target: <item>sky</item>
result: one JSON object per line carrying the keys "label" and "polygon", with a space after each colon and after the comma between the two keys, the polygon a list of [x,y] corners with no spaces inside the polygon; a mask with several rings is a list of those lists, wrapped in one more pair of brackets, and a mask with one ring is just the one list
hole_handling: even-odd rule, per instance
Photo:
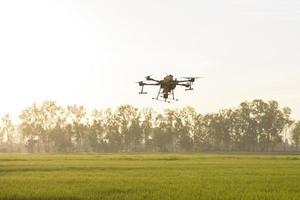
{"label": "sky", "polygon": [[[26,107],[35,102],[40,103],[46,100],[53,100],[62,105],[81,104],[88,109],[114,107],[123,104],[131,104],[138,107],[151,107],[158,109],[192,106],[202,113],[215,112],[222,108],[236,107],[243,101],[256,99],[277,100],[282,107],[287,106],[293,110],[292,118],[300,119],[300,94],[299,90],[300,80],[300,0],[205,0],[201,1],[191,0],[84,0],[30,0],[26,1],[4,0],[0,3],[0,114],[9,113],[16,116]],[[185,92],[183,87],[176,89],[175,94],[179,102],[168,104],[152,100],[158,89],[154,87],[147,89],[148,95],[138,95],[139,88],[136,82],[144,79],[146,75],[151,75],[155,78],[161,78],[167,74],[172,74],[176,77],[187,76],[202,76],[206,78],[197,80],[194,91]]]}

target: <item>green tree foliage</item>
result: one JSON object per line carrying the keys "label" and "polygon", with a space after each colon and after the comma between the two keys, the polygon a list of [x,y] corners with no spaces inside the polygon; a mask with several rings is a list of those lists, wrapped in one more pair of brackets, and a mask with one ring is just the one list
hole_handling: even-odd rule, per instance
{"label": "green tree foliage", "polygon": [[154,117],[155,114],[152,108],[146,108],[142,110],[141,117],[141,122],[140,126],[141,130],[142,143],[144,144],[144,151],[151,151],[153,146],[152,140],[153,138]]}
{"label": "green tree foliage", "polygon": [[[35,104],[23,110],[20,116],[20,122],[19,126],[13,126],[9,116],[5,116],[2,120],[2,125],[0,131],[0,141],[13,141],[15,129],[20,131],[22,141],[29,152],[74,152],[78,151],[109,152],[126,152],[149,151],[172,152],[211,151],[273,151],[284,143],[282,133],[285,128],[290,126],[293,122],[290,118],[291,110],[287,108],[280,108],[276,101],[255,100],[250,102],[242,102],[237,108],[223,109],[216,113],[211,113],[203,115],[199,113],[192,107],[187,107],[180,109],[167,109],[160,113],[156,113],[152,108],[139,109],[129,105],[123,105],[114,110],[110,109],[102,110],[95,110],[90,113],[82,106],[75,105],[63,107],[52,101],[46,101],[40,105]],[[292,134],[292,140],[298,149],[299,141],[299,121]]]}
{"label": "green tree foliage", "polygon": [[175,131],[178,138],[177,144],[178,144],[180,152],[181,151],[192,151],[194,150],[193,137],[195,130],[194,128],[196,119],[197,118],[197,114],[194,108],[190,107],[185,107],[177,112],[175,118],[175,122],[174,127],[175,125]]}
{"label": "green tree foliage", "polygon": [[300,141],[300,122],[299,120],[296,124],[295,122],[295,127],[292,132],[292,137],[294,145],[295,143],[296,149],[298,152]]}
{"label": "green tree foliage", "polygon": [[12,144],[14,139],[15,126],[13,124],[11,118],[9,114],[7,114],[1,119],[0,134],[0,144],[4,142],[8,144]]}
{"label": "green tree foliage", "polygon": [[92,113],[91,118],[91,122],[88,128],[88,137],[90,146],[92,150],[93,151],[97,152],[98,151],[105,151],[105,145],[106,143],[104,139],[104,115],[102,111],[100,110],[94,110]]}
{"label": "green tree foliage", "polygon": [[83,106],[71,105],[73,106],[68,106],[66,112],[66,116],[67,122],[70,126],[71,131],[72,139],[76,148],[75,149],[79,151],[88,151],[89,149],[88,142],[87,129],[86,131],[87,125],[87,121],[86,117],[87,113],[84,107]]}

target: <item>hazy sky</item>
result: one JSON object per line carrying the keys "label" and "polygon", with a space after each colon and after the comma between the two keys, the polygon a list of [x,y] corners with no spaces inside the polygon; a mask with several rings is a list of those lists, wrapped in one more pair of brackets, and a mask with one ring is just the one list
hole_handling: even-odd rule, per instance
{"label": "hazy sky", "polygon": [[[259,98],[279,101],[280,105],[292,108],[294,118],[300,119],[300,36],[300,0],[237,0],[231,1],[193,0],[110,0],[60,1],[48,0],[24,1],[4,0],[0,2],[0,83],[1,93],[0,114],[8,112],[15,114],[35,102],[41,102],[45,100],[54,100],[63,105],[72,104],[80,104],[90,108],[106,108],[128,103],[141,107],[151,106],[157,109],[190,105],[195,107],[201,112],[214,112],[222,108],[237,106],[241,101]],[[153,74],[160,78],[166,73],[171,73],[177,76],[206,76],[195,84],[195,91],[185,93],[183,88],[176,90],[180,102],[169,105],[161,102],[154,101],[150,98],[156,95],[157,88],[148,89],[149,94],[145,96],[138,95],[139,88],[134,82],[142,80],[146,75]]]}

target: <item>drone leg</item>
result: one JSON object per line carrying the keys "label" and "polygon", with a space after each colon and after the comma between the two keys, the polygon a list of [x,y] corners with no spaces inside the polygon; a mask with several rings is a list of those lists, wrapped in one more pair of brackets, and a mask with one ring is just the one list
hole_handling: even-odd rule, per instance
{"label": "drone leg", "polygon": [[161,92],[161,87],[159,90],[156,98],[152,98],[158,100],[159,96]]}
{"label": "drone leg", "polygon": [[141,86],[141,92],[138,93],[140,94],[147,94],[147,92],[144,92],[144,86],[145,85]]}
{"label": "drone leg", "polygon": [[175,99],[174,89],[171,93],[174,101],[178,101],[178,99]]}

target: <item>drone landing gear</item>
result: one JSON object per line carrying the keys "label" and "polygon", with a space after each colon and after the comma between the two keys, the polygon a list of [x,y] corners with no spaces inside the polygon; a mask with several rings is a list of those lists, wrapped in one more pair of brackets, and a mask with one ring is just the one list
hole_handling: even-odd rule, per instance
{"label": "drone landing gear", "polygon": [[188,88],[190,89],[185,89],[185,91],[195,90],[192,88]]}
{"label": "drone landing gear", "polygon": [[[169,101],[168,102],[166,97],[165,99],[165,95],[169,96],[168,95],[168,94],[161,92],[162,88],[160,88],[156,97],[155,99],[154,97],[151,99],[164,102],[168,103],[172,103]],[[165,100],[159,99],[161,93],[162,94],[164,95],[162,96],[164,99]]]}
{"label": "drone landing gear", "polygon": [[144,92],[144,86],[145,85],[141,86],[141,92],[138,93],[140,94],[147,94],[147,92]]}
{"label": "drone landing gear", "polygon": [[178,101],[178,99],[175,99],[174,90],[172,91],[171,92],[173,99],[171,100]]}
{"label": "drone landing gear", "polygon": [[[169,92],[171,93],[165,93],[160,91],[163,89],[160,88],[156,98],[151,98],[154,100],[162,101],[163,102],[170,103],[172,102],[168,100],[178,101],[178,99],[175,99],[174,92],[174,91]],[[163,97],[163,99],[159,99],[159,98],[161,94],[164,94],[160,97]],[[171,95],[172,95],[173,98],[168,98],[170,94]]]}
{"label": "drone landing gear", "polygon": [[151,99],[163,102],[170,103],[172,102],[170,100],[169,102],[166,98],[165,100],[153,98]]}

